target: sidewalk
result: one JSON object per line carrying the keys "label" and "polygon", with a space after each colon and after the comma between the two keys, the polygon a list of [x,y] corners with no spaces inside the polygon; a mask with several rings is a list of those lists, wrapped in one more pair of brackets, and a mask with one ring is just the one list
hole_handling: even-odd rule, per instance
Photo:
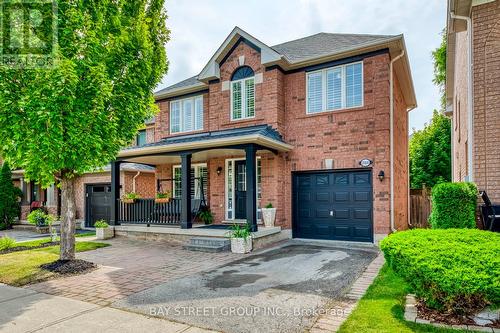
{"label": "sidewalk", "polygon": [[13,287],[1,284],[0,286],[0,332],[76,332],[82,333],[89,332],[141,332],[206,333],[213,332],[196,327],[133,313],[62,297],[50,295],[26,289]]}

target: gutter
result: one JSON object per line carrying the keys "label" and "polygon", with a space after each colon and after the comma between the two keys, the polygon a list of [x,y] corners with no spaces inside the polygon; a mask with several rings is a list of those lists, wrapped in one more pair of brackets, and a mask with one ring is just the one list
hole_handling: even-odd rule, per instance
{"label": "gutter", "polygon": [[141,171],[138,171],[136,175],[134,176],[132,180],[133,182],[133,188],[132,192],[135,193],[136,193],[136,179],[141,173]]}
{"label": "gutter", "polygon": [[472,21],[470,17],[465,16],[457,15],[456,16],[454,12],[450,12],[450,17],[454,19],[461,20],[465,20],[467,24],[467,35],[468,49],[467,60],[468,64],[467,68],[468,72],[467,83],[467,109],[468,129],[467,133],[468,149],[467,163],[468,175],[466,181],[472,182],[474,180],[473,173],[473,131],[474,129],[473,116],[473,62],[472,39],[473,31]]}
{"label": "gutter", "polygon": [[398,60],[404,56],[405,52],[403,49],[401,53],[390,61],[390,116],[390,224],[391,232],[396,232],[394,221],[394,159],[394,146],[393,148],[394,140],[394,134],[393,136],[394,126],[393,122],[394,118],[394,101],[393,64]]}

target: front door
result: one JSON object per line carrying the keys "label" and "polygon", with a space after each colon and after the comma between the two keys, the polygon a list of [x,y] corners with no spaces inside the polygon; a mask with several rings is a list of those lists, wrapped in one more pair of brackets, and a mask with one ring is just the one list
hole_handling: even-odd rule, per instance
{"label": "front door", "polygon": [[246,163],[245,159],[240,161],[235,161],[235,180],[234,184],[235,188],[235,219],[246,219]]}
{"label": "front door", "polygon": [[86,220],[86,226],[93,227],[95,222],[102,219],[109,222],[111,213],[111,186],[108,184],[98,184],[94,185],[86,185],[86,202],[87,206],[86,213],[87,211]]}

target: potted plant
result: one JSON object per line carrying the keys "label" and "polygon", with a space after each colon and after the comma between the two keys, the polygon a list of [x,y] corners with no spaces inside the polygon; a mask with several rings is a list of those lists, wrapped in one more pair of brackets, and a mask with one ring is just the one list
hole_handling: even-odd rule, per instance
{"label": "potted plant", "polygon": [[275,222],[276,214],[276,208],[273,207],[272,203],[268,203],[265,207],[261,209],[262,213],[262,217],[264,222],[265,227],[273,227]]}
{"label": "potted plant", "polygon": [[96,229],[96,238],[99,240],[103,240],[111,238],[115,237],[114,236],[114,229],[109,227],[108,223],[104,220],[99,220],[95,222],[94,226]]}
{"label": "potted plant", "polygon": [[199,212],[197,216],[204,224],[209,225],[213,223],[214,218],[213,214],[208,206],[204,206]]}
{"label": "potted plant", "polygon": [[53,234],[51,231],[51,227],[53,223],[57,219],[53,215],[45,213],[42,209],[37,209],[33,211],[27,216],[27,218],[28,222],[36,226],[36,230],[38,233],[42,233],[44,234],[49,233]]}
{"label": "potted plant", "polygon": [[158,192],[156,195],[155,202],[158,203],[167,203],[170,201],[171,197],[171,193],[170,191],[167,191],[163,192]]}
{"label": "potted plant", "polygon": [[138,199],[140,199],[140,195],[136,194],[138,193],[131,192],[129,193],[125,193],[122,198],[122,201],[127,204],[131,204],[135,202]]}
{"label": "potted plant", "polygon": [[252,249],[252,238],[248,222],[243,228],[240,224],[235,224],[232,226],[230,228],[231,251],[234,253],[249,253]]}

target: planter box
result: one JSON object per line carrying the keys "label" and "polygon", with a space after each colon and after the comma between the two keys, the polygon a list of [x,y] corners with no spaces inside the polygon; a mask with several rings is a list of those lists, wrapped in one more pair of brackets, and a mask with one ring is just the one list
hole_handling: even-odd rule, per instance
{"label": "planter box", "polygon": [[122,199],[122,202],[126,204],[131,204],[135,203],[135,199]]}
{"label": "planter box", "polygon": [[234,253],[248,253],[252,251],[252,238],[251,236],[245,239],[243,238],[231,238],[231,251]]}
{"label": "planter box", "polygon": [[264,226],[267,227],[274,227],[276,215],[276,208],[262,208],[261,210],[262,214],[262,218],[264,222]]}
{"label": "planter box", "polygon": [[109,239],[114,237],[114,229],[113,227],[109,227],[107,228],[96,228],[96,237],[98,240],[102,240]]}
{"label": "planter box", "polygon": [[166,203],[170,202],[170,198],[156,198],[155,201],[155,203]]}

